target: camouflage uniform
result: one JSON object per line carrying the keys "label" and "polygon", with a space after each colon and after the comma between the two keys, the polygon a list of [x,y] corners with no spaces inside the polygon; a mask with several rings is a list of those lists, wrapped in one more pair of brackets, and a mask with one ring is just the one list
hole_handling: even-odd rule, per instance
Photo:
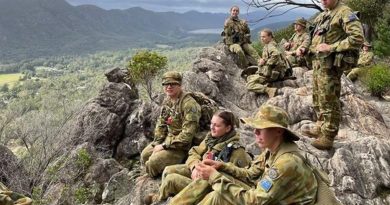
{"label": "camouflage uniform", "polygon": [[[352,64],[357,60],[355,56],[363,42],[363,31],[362,26],[359,20],[349,7],[338,1],[336,6],[332,9],[327,9],[318,16],[314,21],[316,28],[311,42],[310,51],[313,56],[313,99],[314,109],[317,115],[317,120],[321,122],[320,137],[311,144],[319,149],[330,149],[333,145],[333,141],[338,132],[341,115],[339,98],[341,89],[341,83],[340,79],[343,71],[349,69]],[[330,44],[331,50],[329,53],[318,53],[316,47],[322,43]]]}
{"label": "camouflage uniform", "polygon": [[374,56],[373,52],[369,51],[365,52],[366,51],[361,51],[359,55],[358,66],[360,67],[354,68],[348,73],[347,77],[351,80],[353,81],[357,79],[359,75],[364,69],[366,67],[372,64],[372,63]]}
{"label": "camouflage uniform", "polygon": [[0,205],[30,205],[32,204],[32,200],[29,198],[17,193],[10,191],[5,185],[0,182]]}
{"label": "camouflage uniform", "polygon": [[[290,55],[287,55],[286,57],[292,67],[301,66],[305,66],[306,64],[306,60],[304,57],[296,56],[296,53],[295,53],[298,48],[303,48],[307,51],[308,51],[310,44],[310,37],[308,33],[304,31],[300,33],[294,33],[289,42],[290,46],[285,50],[288,51],[294,52]],[[306,20],[302,19],[298,19],[295,23],[300,25],[306,28]]]}
{"label": "camouflage uniform", "polygon": [[[209,178],[209,182],[214,190],[204,198],[199,204],[203,205],[248,204],[314,204],[317,190],[317,182],[312,171],[299,156],[295,155],[294,152],[299,152],[297,145],[293,142],[285,142],[280,145],[278,150],[273,154],[268,151],[265,152],[265,169],[260,178],[255,181],[256,187],[244,186],[237,185],[232,180],[218,172]],[[226,164],[222,168],[223,171],[228,170],[240,178],[244,179],[254,174],[247,169],[239,168]],[[257,169],[261,170],[261,166]]]}
{"label": "camouflage uniform", "polygon": [[248,25],[245,20],[241,20],[238,18],[230,17],[225,21],[224,28],[224,43],[228,46],[230,51],[237,54],[239,58],[239,67],[246,68],[248,65],[248,61],[246,57],[246,54],[253,58],[256,63],[259,58],[259,56],[255,49],[250,45],[251,41],[250,40],[250,29]]}
{"label": "camouflage uniform", "polygon": [[[160,200],[163,200],[173,195],[179,194],[177,198],[181,202],[181,195],[188,193],[179,193],[179,192],[192,182],[191,175],[191,170],[193,170],[197,164],[207,157],[209,153],[213,153],[214,160],[220,160],[231,163],[236,166],[240,167],[244,167],[249,165],[251,160],[249,156],[245,151],[244,147],[239,142],[240,138],[239,133],[233,131],[228,133],[227,140],[219,143],[211,147],[207,145],[207,139],[212,137],[210,133],[208,133],[205,140],[198,146],[193,147],[189,152],[189,156],[185,164],[181,165],[174,165],[166,167],[163,173],[162,183],[159,190]],[[207,191],[204,195],[198,194],[194,197],[190,199],[187,199],[195,202],[203,198]],[[206,182],[204,183],[207,185],[209,184]],[[208,189],[205,186],[204,189]]]}
{"label": "camouflage uniform", "polygon": [[260,66],[258,72],[255,74],[247,76],[247,82],[246,86],[248,90],[259,94],[267,92],[267,83],[283,79],[285,75],[286,69],[285,63],[283,59],[280,51],[277,47],[277,43],[273,40],[267,44],[263,46],[262,58],[267,62],[262,66]]}
{"label": "camouflage uniform", "polygon": [[[155,177],[162,173],[165,167],[170,165],[182,163],[187,156],[187,152],[191,148],[194,135],[197,133],[199,125],[199,121],[201,114],[201,109],[198,103],[189,95],[188,96],[183,92],[179,95],[179,99],[175,102],[173,102],[168,98],[164,100],[161,113],[157,121],[155,132],[154,141],[143,150],[141,154],[141,161],[145,163],[146,171],[151,177]],[[164,149],[152,155],[154,146],[158,145],[163,144]]]}

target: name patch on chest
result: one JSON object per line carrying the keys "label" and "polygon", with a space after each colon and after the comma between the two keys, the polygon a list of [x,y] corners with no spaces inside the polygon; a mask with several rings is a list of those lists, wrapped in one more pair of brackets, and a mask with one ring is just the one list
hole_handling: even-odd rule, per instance
{"label": "name patch on chest", "polygon": [[259,183],[260,187],[266,192],[270,192],[268,191],[272,188],[272,184],[273,185],[271,180],[266,179],[262,179]]}

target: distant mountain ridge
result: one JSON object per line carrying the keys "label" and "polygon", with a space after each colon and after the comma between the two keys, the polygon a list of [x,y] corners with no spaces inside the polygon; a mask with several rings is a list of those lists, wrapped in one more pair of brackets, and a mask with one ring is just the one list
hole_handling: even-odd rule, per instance
{"label": "distant mountain ridge", "polygon": [[166,12],[154,12],[137,7],[124,10],[105,10],[92,5],[72,6],[64,0],[0,0],[0,61],[11,59],[21,59],[52,55],[75,54],[114,49],[126,49],[130,47],[152,47],[156,44],[167,44],[173,46],[180,46],[193,43],[216,42],[219,37],[214,34],[204,34],[200,35],[187,33],[192,30],[214,28],[221,28],[227,14],[202,13],[194,11],[184,13]]}

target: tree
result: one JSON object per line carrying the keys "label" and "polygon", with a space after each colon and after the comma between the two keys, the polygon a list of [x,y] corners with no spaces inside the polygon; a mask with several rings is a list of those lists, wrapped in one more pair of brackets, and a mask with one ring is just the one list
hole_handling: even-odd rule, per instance
{"label": "tree", "polygon": [[323,11],[323,10],[320,5],[321,5],[320,0],[267,0],[241,0],[250,7],[261,8],[265,9],[267,11],[263,17],[255,21],[257,21],[258,22],[271,17],[280,16],[292,10],[300,8],[307,8],[314,9],[319,11]]}
{"label": "tree", "polygon": [[365,37],[369,40],[371,40],[374,36],[372,35],[374,30],[373,27],[379,19],[385,12],[384,11],[385,5],[388,0],[371,0],[369,1],[365,0],[346,0],[346,2],[345,3],[355,11],[359,11],[360,15],[360,17],[359,17],[361,21],[365,26]]}
{"label": "tree", "polygon": [[384,56],[390,56],[390,4],[387,4],[385,8],[383,13],[383,17],[379,19],[375,26],[377,38],[374,42],[374,50],[376,54],[383,57]]}
{"label": "tree", "polygon": [[166,67],[167,63],[167,57],[160,55],[156,52],[146,51],[138,51],[132,58],[129,62],[128,67],[129,73],[129,77],[132,82],[136,84],[139,84],[145,88],[147,92],[150,99],[152,99],[152,89],[153,81],[157,74]]}

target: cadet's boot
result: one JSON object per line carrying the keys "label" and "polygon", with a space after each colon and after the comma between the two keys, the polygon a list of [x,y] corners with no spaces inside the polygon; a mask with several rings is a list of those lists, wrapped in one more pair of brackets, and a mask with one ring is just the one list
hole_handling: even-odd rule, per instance
{"label": "cadet's boot", "polygon": [[159,201],[159,195],[155,193],[152,193],[147,195],[143,198],[145,199],[143,200],[145,205],[150,205],[158,201]]}
{"label": "cadet's boot", "polygon": [[333,146],[333,144],[334,138],[332,137],[321,136],[321,137],[312,142],[311,145],[315,147],[320,150],[330,150]]}
{"label": "cadet's boot", "polygon": [[270,98],[274,97],[275,96],[277,92],[277,88],[267,87],[266,90],[265,90],[269,97]]}
{"label": "cadet's boot", "polygon": [[314,124],[305,124],[305,125],[301,127],[301,134],[302,134],[311,138],[318,138],[320,136],[321,132],[321,125],[320,121],[317,121],[317,123],[313,125]]}

